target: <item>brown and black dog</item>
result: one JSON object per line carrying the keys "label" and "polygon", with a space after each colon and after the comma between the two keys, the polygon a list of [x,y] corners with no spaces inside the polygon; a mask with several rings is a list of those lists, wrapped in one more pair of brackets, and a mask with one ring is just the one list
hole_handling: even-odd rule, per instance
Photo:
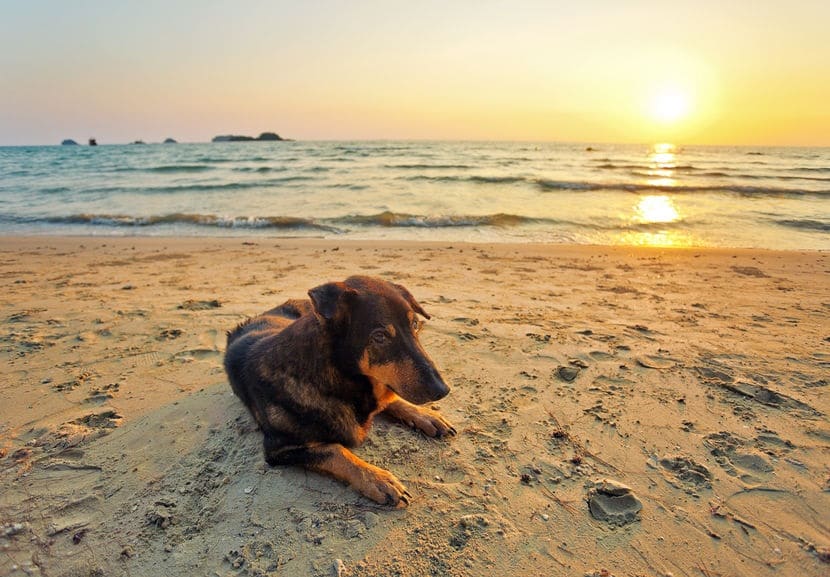
{"label": "brown and black dog", "polygon": [[248,408],[264,434],[265,459],[271,465],[298,465],[338,478],[378,503],[401,507],[408,505],[410,494],[392,473],[362,461],[348,449],[362,444],[375,416],[381,412],[417,428],[432,438],[456,434],[455,430],[437,411],[416,406],[443,398],[450,390],[417,339],[421,323],[416,315],[431,318],[404,286],[369,277],[355,275],[342,282],[327,283],[307,291],[311,300],[291,300],[243,323],[229,333],[224,365],[234,392]]}

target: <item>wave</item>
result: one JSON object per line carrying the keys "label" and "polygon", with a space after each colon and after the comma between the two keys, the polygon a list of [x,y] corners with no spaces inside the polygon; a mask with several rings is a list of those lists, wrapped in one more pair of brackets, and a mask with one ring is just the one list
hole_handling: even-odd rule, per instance
{"label": "wave", "polygon": [[124,228],[145,228],[159,226],[182,225],[221,228],[252,229],[312,230],[343,234],[348,227],[423,228],[488,227],[513,227],[531,224],[567,224],[557,220],[502,213],[483,215],[421,215],[386,211],[368,215],[348,215],[337,217],[318,219],[284,216],[223,216],[206,214],[174,213],[161,215],[139,216],[120,214],[100,214],[86,213],[58,216],[36,217],[0,215],[0,222],[23,224],[80,225]]}
{"label": "wave", "polygon": [[152,173],[160,173],[164,174],[171,173],[187,173],[202,172],[214,170],[214,167],[206,164],[197,164],[177,165],[164,165],[144,167],[139,167],[125,166],[112,169],[112,172],[129,172]]}
{"label": "wave", "polygon": [[68,187],[64,186],[59,186],[57,187],[50,187],[39,189],[38,188],[37,192],[43,194],[64,194],[72,191],[72,189]]}
{"label": "wave", "polygon": [[800,167],[796,167],[789,169],[798,172],[811,172],[830,173],[830,166],[826,167],[806,167],[802,166]]}
{"label": "wave", "polygon": [[408,170],[419,170],[442,169],[448,170],[453,169],[465,170],[474,168],[473,166],[465,164],[434,164],[417,163],[413,164],[387,164],[383,166],[386,168]]}
{"label": "wave", "polygon": [[178,185],[151,187],[103,187],[77,190],[81,193],[120,193],[157,194],[168,194],[198,192],[207,192],[245,190],[278,186],[295,182],[314,180],[311,176],[296,175],[269,179],[238,182],[210,183],[197,183]]}
{"label": "wave", "polygon": [[815,190],[795,188],[724,184],[716,185],[665,185],[631,182],[602,182],[558,180],[539,178],[535,179],[519,176],[496,176],[474,175],[470,176],[448,175],[413,175],[401,178],[405,180],[423,180],[435,182],[469,182],[483,184],[507,184],[532,183],[544,192],[567,191],[610,191],[640,193],[645,192],[678,193],[712,193],[735,194],[748,197],[757,196],[830,196],[830,189]]}
{"label": "wave", "polygon": [[477,175],[466,176],[452,175],[445,175],[433,176],[420,174],[400,178],[404,180],[416,181],[451,182],[470,182],[482,184],[512,184],[526,182],[527,178],[520,176],[499,176]]}
{"label": "wave", "polygon": [[261,173],[259,174],[274,172],[283,172],[289,169],[285,167],[276,167],[266,166],[252,167],[243,166],[231,169],[236,172],[253,173]]}
{"label": "wave", "polygon": [[545,222],[552,223],[557,222],[550,219],[542,219],[510,214],[501,213],[486,215],[419,215],[387,211],[370,215],[351,215],[330,220],[329,222],[346,225],[394,227],[408,227],[431,228],[492,226],[497,227],[506,227]]}
{"label": "wave", "polygon": [[222,157],[218,157],[202,156],[195,159],[197,162],[213,164],[239,162],[239,159],[234,158]]}
{"label": "wave", "polygon": [[334,228],[310,219],[282,216],[270,216],[258,217],[250,216],[236,217],[183,213],[172,213],[163,215],[143,216],[137,216],[114,214],[83,214],[36,218],[22,218],[10,219],[17,222],[32,224],[41,223],[70,225],[75,224],[120,227],[148,227],[166,225],[192,225],[208,227],[255,229],[269,228],[284,229],[310,229],[334,232],[340,232]]}
{"label": "wave", "polygon": [[[821,176],[793,175],[789,174],[785,175],[761,172],[757,173],[735,172],[728,172],[717,170],[707,170],[700,172],[695,172],[695,177],[718,178],[727,178],[748,180],[755,181],[763,180],[774,181],[788,181],[826,182],[830,184],[830,178]],[[652,168],[644,169],[640,167],[635,168],[631,165],[632,169],[628,172],[631,176],[643,178],[654,178],[660,176],[653,171],[674,170],[669,168]],[[698,171],[703,169],[695,168],[694,170]]]}
{"label": "wave", "polygon": [[543,191],[570,190],[577,191],[589,191],[600,190],[606,187],[602,185],[583,181],[578,182],[574,181],[561,181],[545,179],[536,179],[535,184]]}
{"label": "wave", "polygon": [[775,223],[786,227],[807,230],[813,230],[823,232],[830,232],[830,222],[826,222],[812,219],[782,219],[780,220],[774,220]]}
{"label": "wave", "polygon": [[622,164],[615,164],[612,162],[605,162],[602,164],[596,165],[594,168],[609,170],[671,170],[685,172],[701,170],[700,168],[693,165],[677,165],[669,163],[632,164],[628,163]]}
{"label": "wave", "polygon": [[830,189],[815,190],[803,189],[725,184],[721,185],[656,185],[644,183],[599,183],[580,181],[561,181],[542,179],[536,179],[535,184],[544,191],[597,191],[601,190],[627,192],[649,192],[656,191],[666,193],[713,193],[736,194],[743,196],[793,196],[797,197],[808,196],[817,196],[822,197],[830,195]]}

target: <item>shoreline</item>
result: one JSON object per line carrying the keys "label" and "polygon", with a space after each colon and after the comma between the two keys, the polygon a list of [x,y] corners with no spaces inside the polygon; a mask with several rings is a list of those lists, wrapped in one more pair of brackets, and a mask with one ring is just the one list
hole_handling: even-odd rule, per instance
{"label": "shoreline", "polygon": [[[34,570],[55,574],[166,575],[330,575],[336,566],[342,575],[457,575],[549,573],[631,575],[822,575],[830,561],[830,531],[820,511],[830,510],[830,400],[827,380],[830,315],[830,255],[827,251],[411,241],[369,241],[271,237],[194,237],[0,236],[3,317],[0,450],[1,573],[15,575]],[[229,389],[221,364],[226,329],[289,298],[302,298],[310,287],[354,274],[378,275],[405,285],[432,316],[421,340],[453,390],[439,405],[460,434],[449,442],[433,441],[380,418],[358,455],[397,474],[416,498],[403,512],[377,508],[335,481],[293,469],[268,469],[261,458],[261,436]],[[639,512],[602,491],[604,478],[626,485],[643,508]],[[596,519],[588,502],[620,512]]]}
{"label": "shoreline", "polygon": [[591,251],[605,250],[660,251],[675,251],[680,252],[699,251],[717,253],[773,253],[830,254],[830,249],[816,248],[770,248],[754,247],[658,245],[638,244],[593,244],[570,242],[541,242],[537,241],[519,242],[511,240],[472,241],[462,240],[380,239],[364,238],[336,238],[317,236],[289,236],[245,234],[221,236],[217,235],[111,235],[48,233],[0,233],[0,244],[19,245],[28,245],[38,240],[51,240],[63,243],[70,241],[87,244],[91,242],[126,244],[132,243],[161,245],[177,242],[192,246],[197,246],[212,242],[233,244],[244,243],[258,244],[271,242],[326,247],[326,245],[342,245],[354,248],[409,248],[484,247],[498,247],[517,249],[533,247],[550,251],[573,249]]}

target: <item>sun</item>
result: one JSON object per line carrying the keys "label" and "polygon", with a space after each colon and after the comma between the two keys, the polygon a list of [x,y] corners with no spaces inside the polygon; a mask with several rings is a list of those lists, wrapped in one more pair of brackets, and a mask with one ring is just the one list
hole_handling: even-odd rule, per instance
{"label": "sun", "polygon": [[650,100],[648,109],[651,116],[659,122],[666,124],[672,124],[684,119],[689,114],[691,107],[691,102],[688,92],[677,86],[673,85],[665,85],[657,89],[652,95]]}

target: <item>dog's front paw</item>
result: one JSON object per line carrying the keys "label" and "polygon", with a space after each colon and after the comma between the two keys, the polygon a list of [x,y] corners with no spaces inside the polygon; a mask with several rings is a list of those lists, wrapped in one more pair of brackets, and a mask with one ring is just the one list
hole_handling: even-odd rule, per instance
{"label": "dog's front paw", "polygon": [[440,438],[450,435],[456,435],[456,430],[449,421],[448,421],[439,413],[430,409],[420,408],[417,413],[409,416],[410,418],[408,424],[420,430],[429,437]]}
{"label": "dog's front paw", "polygon": [[393,474],[388,471],[373,466],[363,471],[360,482],[353,487],[370,499],[380,504],[400,508],[408,506],[411,496],[404,486]]}
{"label": "dog's front paw", "polygon": [[390,416],[399,420],[403,423],[411,427],[416,428],[429,437],[440,438],[450,435],[456,435],[456,429],[438,412],[434,410],[412,404],[401,399],[399,399],[386,407],[386,413]]}

